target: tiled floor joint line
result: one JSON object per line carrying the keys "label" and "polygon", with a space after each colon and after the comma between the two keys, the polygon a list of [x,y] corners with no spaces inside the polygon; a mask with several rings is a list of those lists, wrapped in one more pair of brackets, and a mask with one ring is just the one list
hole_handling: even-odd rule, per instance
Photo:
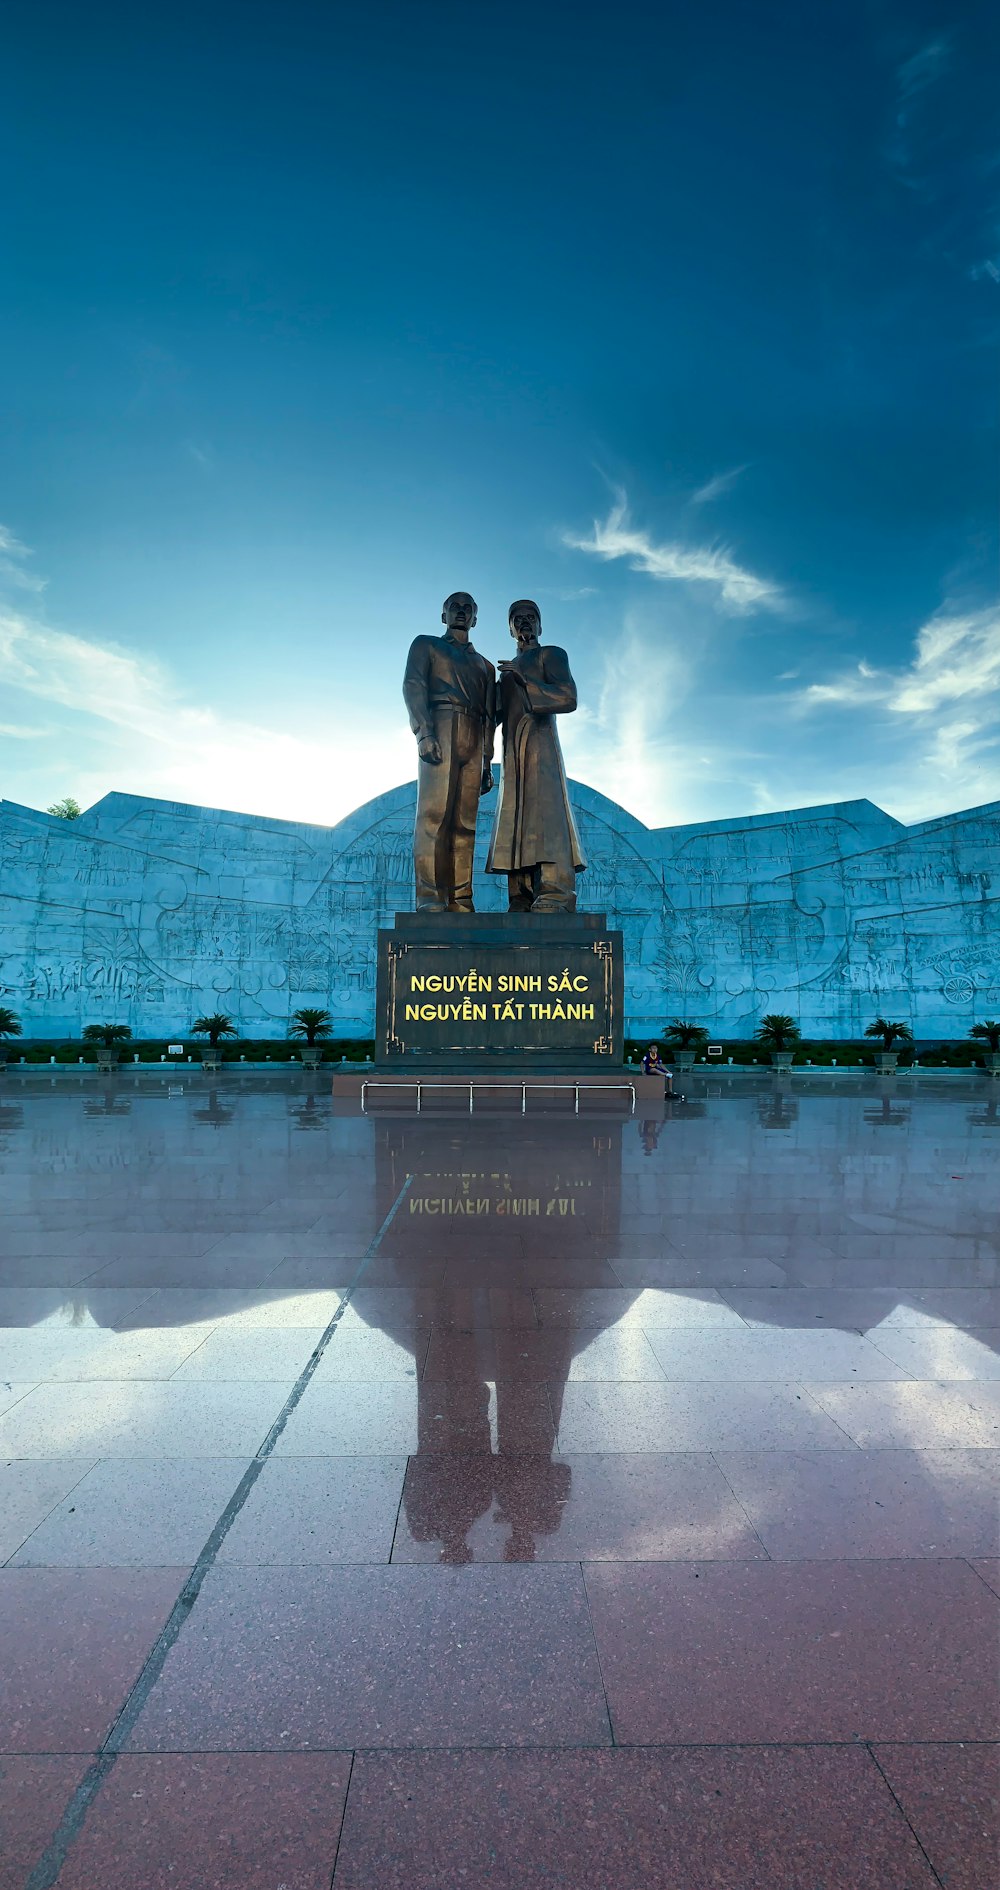
{"label": "tiled floor joint line", "polygon": [[26,1881],[25,1890],[53,1890],[69,1850],[81,1831],[92,1802],[103,1785],[162,1672],[163,1666],[198,1598],[205,1579],[294,1410],[299,1403],[349,1305],[352,1294],[399,1211],[413,1177],[407,1176],[389,1211],[366,1250],[338,1306],[256,1454],[213,1527],[137,1679],[111,1727],[100,1750],[71,1797],[56,1832]]}
{"label": "tiled floor joint line", "polygon": [[0,1567],[7,1569],[14,1562],[14,1558],[20,1551],[44,1525],[65,1500],[77,1489],[95,1466],[88,1463],[74,1482],[64,1489],[51,1506],[28,1533],[21,1542],[16,1544],[9,1557],[0,1563]]}
{"label": "tiled floor joint line", "polygon": [[947,1890],[944,1882],[937,1871],[914,1825],[906,1812],[885,1771],[880,1762],[873,1742],[869,1741],[866,1746],[870,1756],[885,1784],[900,1814],[910,1831],[918,1848],[926,1863],[928,1868],[936,1883],[942,1886],[942,1890]]}
{"label": "tiled floor joint line", "polygon": [[343,1805],[330,1867],[329,1890],[334,1890],[337,1862],[345,1824],[356,1758],[356,1754],[353,1750],[350,1755],[347,1783],[344,1793]]}
{"label": "tiled floor joint line", "polygon": [[749,1511],[740,1498],[731,1479],[727,1474],[723,1465],[719,1459],[724,1453],[717,1451],[709,1453],[712,1461],[730,1490],[735,1501],[746,1519],[747,1525],[760,1546],[763,1558],[769,1561],[774,1559],[771,1555],[754,1523]]}
{"label": "tiled floor joint line", "polygon": [[587,1617],[593,1639],[596,1660],[603,1694],[612,1750],[617,1749],[618,1743],[601,1658],[600,1647],[594,1622],[590,1595],[586,1579],[586,1568],[582,1561],[578,1564],[587,1611]]}

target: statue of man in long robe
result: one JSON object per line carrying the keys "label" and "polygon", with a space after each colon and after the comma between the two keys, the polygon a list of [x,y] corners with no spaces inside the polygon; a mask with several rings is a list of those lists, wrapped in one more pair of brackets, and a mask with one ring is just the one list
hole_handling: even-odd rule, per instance
{"label": "statue of man in long robe", "polygon": [[537,604],[523,599],[510,606],[509,627],[517,643],[517,657],[499,662],[498,707],[503,729],[503,768],[500,796],[486,871],[507,874],[510,911],[569,912],[576,910],[576,875],[587,867],[570,804],[555,717],[577,709],[577,693],[565,650],[540,644],[541,617]]}

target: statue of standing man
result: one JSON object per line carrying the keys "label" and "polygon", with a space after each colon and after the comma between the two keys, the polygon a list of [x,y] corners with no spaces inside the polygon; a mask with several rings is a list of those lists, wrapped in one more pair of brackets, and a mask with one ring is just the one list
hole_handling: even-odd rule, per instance
{"label": "statue of standing man", "polygon": [[469,593],[453,593],[445,602],[442,613],[444,636],[419,635],[410,647],[402,689],[418,749],[418,796],[414,836],[416,910],[428,912],[473,912],[473,859],[479,798],[491,790],[496,717],[496,683],[493,665],[474,649],[468,637],[477,620],[477,605]]}
{"label": "statue of standing man", "polygon": [[537,604],[521,599],[510,606],[508,627],[517,644],[517,657],[499,662],[499,711],[503,729],[503,766],[500,797],[486,871],[507,873],[510,911],[571,912],[576,910],[576,875],[587,867],[570,805],[555,716],[577,709],[577,693],[565,650],[540,644],[541,617]]}

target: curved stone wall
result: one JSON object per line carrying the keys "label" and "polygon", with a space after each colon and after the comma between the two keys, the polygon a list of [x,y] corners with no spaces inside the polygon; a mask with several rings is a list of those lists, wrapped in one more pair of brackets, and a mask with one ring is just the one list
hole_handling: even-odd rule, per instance
{"label": "curved stone wall", "polygon": [[[107,1020],[127,1022],[137,1037],[181,1036],[205,1010],[226,1010],[246,1036],[283,1036],[291,1010],[310,1002],[331,1010],[339,1036],[370,1035],[373,1017],[376,928],[413,903],[410,840],[416,786],[409,782],[364,805],[331,829],[111,793],[71,824],[6,801],[0,804],[0,1002],[17,1009],[29,1037],[77,1036],[84,1023]],[[972,1022],[1000,1014],[1000,803],[907,828],[866,801],[651,831],[595,789],[569,784],[590,868],[580,883],[580,906],[604,911],[625,936],[627,1031],[640,1036],[684,1015],[724,1036],[748,1035],[766,1010],[791,1012],[809,1035],[857,1036],[878,1012],[909,1022],[918,1037],[963,1036]],[[504,883],[482,872],[496,793],[481,802],[475,894],[481,911],[505,905]]]}

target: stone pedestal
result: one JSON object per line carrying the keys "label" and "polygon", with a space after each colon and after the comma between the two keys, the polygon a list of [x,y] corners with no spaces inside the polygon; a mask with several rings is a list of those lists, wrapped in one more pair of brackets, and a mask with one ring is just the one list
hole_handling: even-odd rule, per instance
{"label": "stone pedestal", "polygon": [[607,929],[604,914],[397,914],[394,928],[378,932],[375,1063],[378,1074],[444,1071],[480,1076],[493,1069],[528,1077],[547,1072],[584,1077],[587,1072],[620,1073],[623,1060],[623,953],[621,932]]}

